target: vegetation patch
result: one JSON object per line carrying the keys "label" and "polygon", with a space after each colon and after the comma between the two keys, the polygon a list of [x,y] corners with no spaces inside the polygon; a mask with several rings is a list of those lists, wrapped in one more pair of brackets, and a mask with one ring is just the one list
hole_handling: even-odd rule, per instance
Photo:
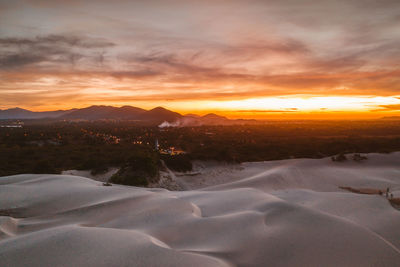
{"label": "vegetation patch", "polygon": [[400,210],[400,198],[392,198],[390,199],[389,200],[390,204],[395,208],[399,210]]}
{"label": "vegetation patch", "polygon": [[4,209],[0,210],[0,216],[7,216],[15,218],[26,218],[28,217],[23,215],[25,211],[25,210],[20,208],[16,208],[14,209]]}
{"label": "vegetation patch", "polygon": [[361,194],[378,195],[382,195],[384,191],[384,190],[369,188],[360,188],[358,189],[350,187],[339,186],[340,189],[342,189],[355,193]]}
{"label": "vegetation patch", "polygon": [[179,155],[162,155],[160,156],[167,166],[169,168],[172,170],[180,172],[185,172],[192,171],[193,166],[191,160],[189,156],[185,154],[181,154]]}
{"label": "vegetation patch", "polygon": [[386,197],[389,202],[393,208],[400,210],[400,198],[393,198],[393,193],[390,193],[388,187],[386,191],[384,190],[369,188],[362,188],[358,189],[350,187],[339,186],[340,189],[343,189],[349,191],[353,193],[361,194],[376,195],[384,195],[384,191],[386,196]]}
{"label": "vegetation patch", "polygon": [[120,170],[109,179],[109,182],[119,184],[135,186],[146,186],[150,183],[157,182],[159,179],[158,171],[159,173],[159,160],[157,154],[145,153],[139,153],[132,157],[122,166]]}
{"label": "vegetation patch", "polygon": [[319,158],[333,156],[333,161],[353,161],[360,162],[367,159],[360,154],[372,152],[382,153],[400,151],[400,123],[385,120],[367,121],[290,121],[277,121],[252,125],[181,127],[160,128],[156,126],[142,125],[132,121],[85,121],[87,122],[26,120],[22,128],[0,128],[0,176],[28,173],[60,173],[65,170],[91,170],[93,175],[104,173],[110,167],[122,168],[120,175],[133,172],[128,163],[129,159],[141,153],[147,154],[151,158],[158,157],[154,142],[158,141],[159,149],[167,150],[173,147],[181,149],[186,154],[172,155],[161,155],[161,158],[171,170],[183,172],[192,170],[191,160],[211,160],[227,162],[247,162],[276,160],[294,158]]}

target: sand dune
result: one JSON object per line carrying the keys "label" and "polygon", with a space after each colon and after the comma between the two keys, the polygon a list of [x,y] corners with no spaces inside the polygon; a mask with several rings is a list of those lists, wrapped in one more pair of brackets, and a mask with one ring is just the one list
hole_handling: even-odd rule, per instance
{"label": "sand dune", "polygon": [[204,167],[201,175],[177,177],[191,190],[179,191],[121,186],[103,187],[100,182],[81,177],[65,175],[19,175],[0,178],[0,266],[398,266],[400,262],[400,211],[393,208],[384,196],[356,194],[340,189],[339,186],[390,189],[396,197],[400,197],[400,152],[387,155],[370,154],[365,162],[333,162],[328,159],[300,159],[242,164],[238,166],[218,166]]}

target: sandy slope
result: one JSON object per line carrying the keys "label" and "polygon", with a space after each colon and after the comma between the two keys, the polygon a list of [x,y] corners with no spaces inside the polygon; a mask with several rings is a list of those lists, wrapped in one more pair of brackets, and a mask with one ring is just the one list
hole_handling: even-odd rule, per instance
{"label": "sandy slope", "polygon": [[149,189],[121,186],[104,187],[98,182],[82,177],[63,175],[20,175],[0,178],[0,214],[9,216],[0,216],[0,266],[246,266],[400,266],[400,211],[393,208],[384,197],[376,195],[363,195],[342,191],[338,186],[389,188],[400,198],[400,152],[388,155],[369,154],[369,161],[361,163],[352,162],[334,163],[328,159],[314,160],[291,160],[242,164],[240,168],[225,166],[230,171],[214,171],[207,179],[205,170],[200,176],[180,177],[191,188],[203,188],[180,192],[161,189]]}
{"label": "sandy slope", "polygon": [[92,179],[97,181],[106,182],[111,178],[111,176],[118,172],[119,168],[110,168],[107,172],[95,175],[92,175],[90,170],[66,170],[61,172],[61,174],[66,175],[71,175],[84,177]]}

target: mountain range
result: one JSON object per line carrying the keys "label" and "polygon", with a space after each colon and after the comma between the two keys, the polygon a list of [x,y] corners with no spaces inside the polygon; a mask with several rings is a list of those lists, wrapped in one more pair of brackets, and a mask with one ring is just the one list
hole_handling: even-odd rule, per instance
{"label": "mountain range", "polygon": [[225,117],[217,115],[212,113],[202,116],[192,114],[182,115],[179,113],[161,107],[157,107],[150,110],[146,110],[141,108],[130,106],[115,107],[111,106],[95,106],[85,107],[87,108],[64,110],[37,112],[19,108],[0,110],[0,120],[11,119],[41,119],[64,120],[87,120],[91,121],[100,120],[126,120],[150,123],[155,124],[160,124],[160,127],[187,126],[210,125],[224,125],[241,123],[251,121],[243,120],[231,120]]}
{"label": "mountain range", "polygon": [[4,110],[0,110],[0,119],[32,119],[51,118],[55,118],[60,117],[68,113],[75,111],[77,109],[65,110],[49,111],[39,112],[35,112],[20,108],[16,107],[18,108],[13,108]]}

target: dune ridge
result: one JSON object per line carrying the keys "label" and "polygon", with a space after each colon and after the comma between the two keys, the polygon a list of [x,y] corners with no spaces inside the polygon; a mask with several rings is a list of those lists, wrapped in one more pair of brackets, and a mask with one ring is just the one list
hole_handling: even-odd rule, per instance
{"label": "dune ridge", "polygon": [[[389,188],[396,198],[400,196],[400,152],[385,155],[369,154],[367,161],[361,163],[349,162],[338,163],[325,159],[298,159],[268,162],[244,163],[228,172],[216,172],[207,179],[207,171],[197,177],[178,176],[188,187],[188,191],[171,191],[155,188],[141,188],[116,185],[105,187],[99,182],[86,178],[68,175],[21,175],[0,177],[0,262],[8,266],[222,266],[397,266],[400,260],[400,211],[393,208],[384,196],[357,194],[338,188],[344,186],[359,188]],[[204,181],[201,185],[196,179]]]}

